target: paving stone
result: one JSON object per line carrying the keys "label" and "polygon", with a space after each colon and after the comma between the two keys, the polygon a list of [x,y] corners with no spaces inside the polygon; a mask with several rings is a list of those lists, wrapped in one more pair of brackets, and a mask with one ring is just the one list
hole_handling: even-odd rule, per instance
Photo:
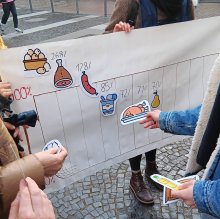
{"label": "paving stone", "polygon": [[90,215],[86,215],[84,219],[93,219],[94,217]]}
{"label": "paving stone", "polygon": [[99,216],[99,213],[95,210],[94,209],[91,213],[91,215],[95,217]]}

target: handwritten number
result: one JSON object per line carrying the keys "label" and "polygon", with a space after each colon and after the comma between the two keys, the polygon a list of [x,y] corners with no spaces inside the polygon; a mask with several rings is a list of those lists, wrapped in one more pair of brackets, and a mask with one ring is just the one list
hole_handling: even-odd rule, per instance
{"label": "handwritten number", "polygon": [[82,72],[84,70],[89,70],[91,67],[91,61],[89,62],[85,62],[87,61],[80,63],[76,65],[77,70],[78,72]]}

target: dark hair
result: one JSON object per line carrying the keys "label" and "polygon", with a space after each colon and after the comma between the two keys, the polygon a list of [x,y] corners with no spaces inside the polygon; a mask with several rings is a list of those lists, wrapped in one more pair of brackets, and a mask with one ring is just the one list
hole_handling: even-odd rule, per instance
{"label": "dark hair", "polygon": [[177,17],[177,16],[181,11],[182,0],[151,0],[155,5],[158,8],[165,13],[167,17],[172,19]]}

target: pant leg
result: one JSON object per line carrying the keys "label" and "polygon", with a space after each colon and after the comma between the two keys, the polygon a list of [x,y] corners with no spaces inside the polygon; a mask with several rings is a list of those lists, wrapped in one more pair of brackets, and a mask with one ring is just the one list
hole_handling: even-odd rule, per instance
{"label": "pant leg", "polygon": [[14,26],[14,28],[18,28],[18,21],[17,12],[15,4],[14,0],[13,2],[8,3],[10,4],[10,10],[12,14],[13,18]]}
{"label": "pant leg", "polygon": [[3,15],[1,21],[2,24],[6,24],[10,14],[10,8],[9,3],[4,3],[2,4],[3,6]]}
{"label": "pant leg", "polygon": [[142,155],[143,154],[139,155],[135,157],[129,159],[130,164],[131,168],[131,170],[135,171],[139,171],[140,170],[140,166]]}
{"label": "pant leg", "polygon": [[148,161],[152,162],[156,160],[156,149],[154,149],[150,151],[145,153],[146,159],[146,163]]}

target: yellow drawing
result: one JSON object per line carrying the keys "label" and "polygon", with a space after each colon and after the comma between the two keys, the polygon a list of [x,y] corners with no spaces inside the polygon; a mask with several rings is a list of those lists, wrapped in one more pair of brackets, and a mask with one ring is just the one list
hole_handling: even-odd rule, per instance
{"label": "yellow drawing", "polygon": [[26,71],[35,70],[39,74],[44,74],[50,70],[51,68],[50,64],[47,62],[47,58],[45,56],[41,51],[40,49],[36,48],[35,50],[29,49],[27,53],[24,56],[24,61],[23,59],[24,66]]}
{"label": "yellow drawing", "polygon": [[160,104],[160,101],[159,96],[156,90],[153,94],[155,95],[153,100],[151,104],[152,109],[153,108],[157,108]]}
{"label": "yellow drawing", "polygon": [[151,176],[152,179],[158,183],[164,186],[174,190],[178,190],[179,189],[178,187],[180,184],[169,179],[164,177],[157,174],[155,174]]}

